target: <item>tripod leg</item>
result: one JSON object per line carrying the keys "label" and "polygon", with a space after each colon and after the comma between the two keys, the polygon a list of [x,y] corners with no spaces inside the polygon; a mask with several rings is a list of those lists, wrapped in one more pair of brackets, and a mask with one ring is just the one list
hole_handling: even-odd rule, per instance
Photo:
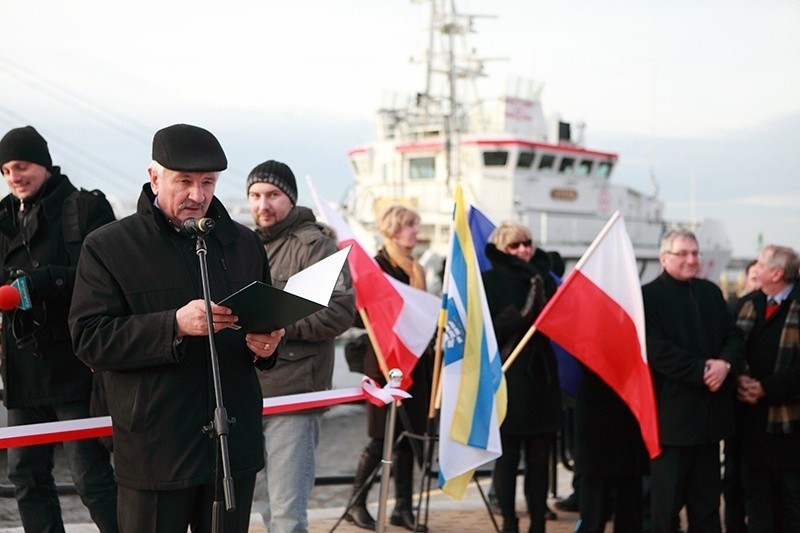
{"label": "tripod leg", "polygon": [[476,476],[472,476],[481,497],[484,503],[493,525],[496,532],[500,533],[501,530],[496,520],[492,511],[490,502],[484,493],[482,488]]}

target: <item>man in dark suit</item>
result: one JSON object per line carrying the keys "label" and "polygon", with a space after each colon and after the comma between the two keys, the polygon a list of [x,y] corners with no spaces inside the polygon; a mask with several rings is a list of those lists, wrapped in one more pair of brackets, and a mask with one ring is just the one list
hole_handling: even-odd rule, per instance
{"label": "man in dark suit", "polygon": [[741,369],[743,345],[741,334],[736,327],[719,288],[709,281],[697,278],[700,268],[700,255],[697,241],[693,233],[682,228],[667,231],[661,242],[660,260],[664,273],[643,287],[648,357],[656,393],[662,452],[651,464],[651,503],[653,532],[676,531],[679,510],[686,505],[690,531],[721,531],[719,510],[721,487],[719,460],[719,441],[733,434],[735,378]]}
{"label": "man in dark suit", "polygon": [[744,419],[742,431],[742,474],[750,531],[800,531],[800,285],[798,281],[800,258],[792,248],[770,245],[763,249],[756,264],[756,274],[761,284],[761,291],[756,291],[741,299],[737,312],[737,323],[746,335],[746,354],[748,373],[738,377],[738,399],[744,403]]}

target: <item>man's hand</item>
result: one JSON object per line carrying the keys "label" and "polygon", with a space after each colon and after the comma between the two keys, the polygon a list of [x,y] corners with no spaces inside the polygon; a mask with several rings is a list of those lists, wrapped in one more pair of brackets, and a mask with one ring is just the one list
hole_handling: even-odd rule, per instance
{"label": "man's hand", "polygon": [[[192,336],[203,336],[208,335],[207,317],[205,307],[205,303],[203,299],[197,299],[190,302],[176,312],[177,333],[177,337]],[[238,317],[232,314],[232,309],[212,303],[211,307],[214,330],[216,332],[231,326],[238,320]]]}
{"label": "man's hand", "polygon": [[761,397],[765,396],[765,392],[760,382],[749,376],[743,375],[738,378],[737,398],[741,401],[753,405],[755,405]]}
{"label": "man's hand", "polygon": [[267,358],[273,355],[281,339],[285,334],[284,328],[268,333],[248,333],[245,338],[248,348],[259,357]]}
{"label": "man's hand", "polygon": [[708,389],[712,392],[718,391],[724,382],[730,370],[731,365],[727,361],[720,359],[707,359],[705,370],[703,377],[704,382]]}

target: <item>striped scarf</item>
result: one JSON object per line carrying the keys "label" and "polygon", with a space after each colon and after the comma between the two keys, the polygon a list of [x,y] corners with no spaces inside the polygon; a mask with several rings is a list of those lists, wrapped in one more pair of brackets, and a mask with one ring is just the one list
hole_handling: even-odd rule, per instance
{"label": "striped scarf", "polygon": [[[790,368],[796,358],[800,357],[800,303],[795,300],[791,300],[787,316],[780,337],[777,356],[774,369],[776,373],[782,370]],[[777,434],[787,434],[800,433],[800,396],[781,404],[769,406],[766,433]],[[746,337],[751,333],[757,317],[755,307],[752,300],[747,300],[738,313],[737,326],[744,332]]]}

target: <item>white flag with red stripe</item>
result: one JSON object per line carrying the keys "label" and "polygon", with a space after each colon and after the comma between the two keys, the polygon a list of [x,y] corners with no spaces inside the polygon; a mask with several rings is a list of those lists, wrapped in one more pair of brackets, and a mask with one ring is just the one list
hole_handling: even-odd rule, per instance
{"label": "white flag with red stripe", "polygon": [[321,198],[309,178],[308,183],[318,211],[322,217],[338,234],[340,249],[352,244],[348,260],[356,296],[356,308],[365,310],[370,321],[378,344],[389,369],[396,368],[402,370],[404,378],[400,388],[407,389],[411,382],[411,372],[433,336],[436,327],[440,306],[439,298],[400,282],[383,272],[373,258],[369,256],[344,219]]}
{"label": "white flag with red stripe", "polygon": [[654,391],[646,354],[644,313],[641,290],[633,248],[622,218],[617,211],[611,218],[536,320],[534,326],[568,351],[605,381],[629,407],[639,423],[643,439],[651,458],[660,454],[657,414]]}

